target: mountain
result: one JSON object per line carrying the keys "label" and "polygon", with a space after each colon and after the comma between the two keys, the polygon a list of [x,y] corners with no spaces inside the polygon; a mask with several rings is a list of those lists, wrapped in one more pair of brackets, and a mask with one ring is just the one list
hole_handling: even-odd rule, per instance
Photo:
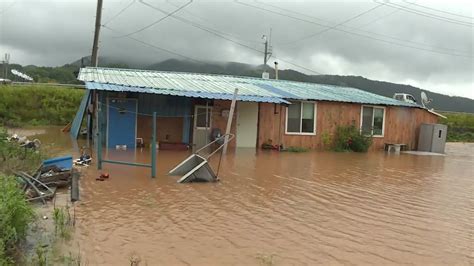
{"label": "mountain", "polygon": [[[199,62],[183,60],[171,59],[149,65],[137,62],[132,63],[128,61],[120,59],[108,57],[99,57],[99,66],[108,67],[144,69],[154,70],[205,73],[257,77],[261,77],[263,69],[270,73],[270,78],[274,78],[274,69],[268,66],[259,65],[257,66],[243,63],[233,62]],[[394,93],[408,93],[412,95],[420,102],[421,89],[413,86],[393,83],[382,81],[372,80],[359,76],[317,75],[308,75],[291,69],[279,70],[279,79],[297,81],[352,87],[373,93],[389,97],[392,97]],[[31,76],[38,82],[79,83],[76,79],[79,67],[90,64],[90,57],[85,57],[72,63],[59,67],[47,67],[27,66],[13,65],[16,69],[25,73]],[[450,96],[433,92],[427,92],[429,98],[433,100],[429,107],[436,110],[447,111],[474,113],[474,100],[464,97]]]}
{"label": "mountain", "polygon": [[[297,81],[326,84],[341,86],[352,87],[391,98],[396,93],[407,93],[412,95],[416,98],[418,102],[421,102],[421,89],[413,86],[393,83],[382,81],[372,80],[359,76],[320,75],[309,75],[291,69],[279,70],[279,79]],[[167,71],[195,72],[200,73],[223,74],[243,76],[261,77],[263,69],[267,70],[270,74],[270,79],[275,77],[274,69],[268,66],[264,67],[261,65],[257,66],[241,63],[232,62],[222,63],[216,63],[212,62],[204,63],[200,63],[171,59],[147,66],[145,69]],[[428,96],[433,100],[429,107],[437,110],[474,113],[474,100],[465,97],[451,96],[427,91]]]}

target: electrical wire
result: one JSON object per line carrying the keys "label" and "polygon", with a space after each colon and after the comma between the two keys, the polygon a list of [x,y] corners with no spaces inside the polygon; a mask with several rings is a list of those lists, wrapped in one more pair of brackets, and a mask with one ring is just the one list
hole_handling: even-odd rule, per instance
{"label": "electrical wire", "polygon": [[308,35],[303,38],[285,43],[282,44],[284,45],[291,44],[302,40],[311,38],[329,31],[347,23],[353,20],[361,17],[385,5],[383,4],[378,4],[378,5],[367,10],[363,12],[349,18],[333,26],[329,27],[317,32],[310,35]]}
{"label": "electrical wire", "polygon": [[[204,62],[194,58],[181,54],[181,53],[170,50],[144,41],[131,36],[126,36],[126,38],[130,39],[136,42],[155,49],[171,54],[176,55],[183,58],[196,62],[200,63],[204,63]],[[102,27],[119,34],[123,34],[122,33],[110,27],[111,26],[102,25]]]}
{"label": "electrical wire", "polygon": [[410,1],[403,0],[404,2],[409,4],[412,5],[416,6],[430,10],[443,13],[454,16],[466,18],[472,20],[474,19],[474,17],[461,15],[459,14],[453,13],[446,11],[429,7],[427,6],[422,5],[412,2],[408,2]]}
{"label": "electrical wire", "polygon": [[[221,31],[219,31],[221,34],[229,36],[233,38],[244,42],[257,44],[261,44],[261,42],[259,41],[247,39],[242,37],[235,34],[230,33]],[[208,24],[210,24],[214,26],[212,22],[206,18],[205,18],[190,11],[186,9],[187,10],[184,10],[180,13],[184,13],[196,18]],[[175,4],[168,0],[165,2],[175,7],[177,7],[179,6]]]}
{"label": "electrical wire", "polygon": [[[370,36],[374,35],[405,43],[409,43],[423,46],[428,47],[434,50],[444,50],[450,52],[456,53],[462,55],[471,56],[472,51],[465,51],[456,49],[437,46],[433,46],[433,45],[422,42],[418,42],[410,40],[403,39],[396,37],[384,34],[374,32],[360,29],[367,26],[381,19],[381,18],[385,18],[396,13],[402,10],[396,9],[387,15],[382,16],[375,19],[363,25],[358,28],[354,27],[351,27],[347,25],[341,25],[350,30],[362,32],[369,34]],[[299,12],[294,11],[289,9],[282,8],[271,4],[265,3],[265,5],[287,12],[296,14],[327,23],[334,24],[333,22],[328,21],[312,16]],[[325,25],[325,27],[331,27],[326,25]],[[302,39],[307,39],[303,37]]]}
{"label": "electrical wire", "polygon": [[[473,58],[473,55],[468,55],[455,53],[451,53],[420,47],[409,45],[404,44],[383,39],[351,31],[339,28],[334,28],[334,30],[345,33],[351,35],[369,39],[393,45],[402,47],[409,48],[435,53],[459,57]],[[252,5],[235,0],[236,3],[264,11],[286,17],[316,25],[327,28],[328,26],[317,22],[294,16],[279,12],[269,9],[257,6]]]}
{"label": "electrical wire", "polygon": [[111,21],[115,19],[123,13],[129,8],[136,2],[136,0],[132,0],[128,5],[123,8],[109,19],[103,24],[106,25],[111,22]]}
{"label": "electrical wire", "polygon": [[[430,18],[449,23],[462,26],[469,27],[473,27],[473,23],[457,20],[441,16],[431,13],[418,10],[410,8],[406,6],[396,4],[386,1],[388,2],[383,2],[388,6],[389,6],[393,8],[400,9],[406,12],[414,14],[421,16]],[[374,2],[379,3],[377,0],[373,0]]]}
{"label": "electrical wire", "polygon": [[[200,24],[184,18],[176,15],[172,15],[173,18],[184,23],[205,31],[218,37],[229,41],[233,43],[253,51],[264,54],[264,52],[257,49],[246,44],[241,43],[220,33],[219,31],[212,28],[207,27]],[[286,63],[316,74],[322,74],[322,73],[307,67],[294,63],[289,60],[282,58],[278,58],[274,56],[274,58]],[[149,4],[143,0],[140,0],[141,3],[153,9],[163,13],[167,14],[166,11],[156,7]]]}
{"label": "electrical wire", "polygon": [[[116,38],[128,37],[135,34],[143,31],[149,28],[154,26],[163,21],[169,17],[174,15],[176,13],[183,9],[189,5],[193,2],[193,0],[189,0],[188,2],[171,12],[166,14],[165,16],[155,21],[148,25],[130,33],[120,36],[119,36]],[[142,2],[141,0],[139,1]]]}

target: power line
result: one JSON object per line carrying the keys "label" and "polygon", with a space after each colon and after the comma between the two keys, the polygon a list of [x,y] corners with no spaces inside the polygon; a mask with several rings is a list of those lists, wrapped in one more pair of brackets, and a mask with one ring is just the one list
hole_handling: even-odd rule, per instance
{"label": "power line", "polygon": [[[391,7],[393,8],[400,9],[406,12],[414,14],[421,16],[430,18],[449,23],[453,24],[467,27],[471,27],[474,25],[473,23],[457,20],[441,16],[431,13],[418,10],[410,8],[406,6],[396,4],[388,2],[385,2],[386,5]],[[377,0],[374,0],[374,2],[379,3]]]}
{"label": "power line", "polygon": [[[164,48],[158,46],[130,36],[126,36],[126,38],[130,39],[136,42],[152,48],[158,50],[171,54],[176,55],[183,58],[196,62],[200,63],[204,63],[204,62],[190,57],[168,49]],[[123,34],[123,33],[112,28],[108,26],[104,25],[101,26],[109,30],[118,34]]]}
{"label": "power line", "polygon": [[104,23],[104,25],[106,25],[119,16],[129,8],[136,2],[136,0],[132,0],[128,5],[123,8],[113,16]]}
{"label": "power line", "polygon": [[[375,35],[394,40],[401,42],[424,46],[424,47],[428,47],[434,50],[444,50],[460,54],[468,57],[472,56],[470,51],[464,51],[451,48],[442,47],[438,46],[434,46],[430,44],[408,40],[388,35],[361,29],[361,28],[381,19],[381,18],[385,18],[398,12],[402,10],[396,9],[387,15],[378,18],[373,20],[369,23],[365,24],[358,28],[354,27],[351,27],[347,25],[341,25],[350,30],[362,32],[369,34],[369,36]],[[287,12],[296,14],[327,23],[332,23],[334,22],[327,21],[319,18],[295,11],[288,9],[282,8],[271,4],[265,3],[268,6]],[[330,27],[332,26],[322,25],[325,27]],[[309,39],[307,38],[302,38],[302,40]]]}
{"label": "power line", "polygon": [[393,11],[387,14],[385,14],[374,19],[368,22],[363,24],[363,25],[358,26],[359,30],[361,28],[365,28],[365,27],[375,23],[376,22],[382,19],[384,19],[400,11],[401,10],[393,10]]}
{"label": "power line", "polygon": [[[257,44],[261,44],[261,42],[260,41],[252,40],[245,38],[241,38],[243,37],[227,32],[219,31],[221,34],[226,35],[238,40],[249,43]],[[200,20],[205,23],[210,24],[214,26],[212,22],[206,18],[203,17],[192,12],[187,9],[186,9],[181,12],[181,13],[185,13]],[[179,6],[175,4],[168,0],[165,2],[175,7],[177,7]]]}
{"label": "power line", "polygon": [[474,19],[474,17],[466,16],[442,10],[433,8],[426,6],[418,4],[413,2],[409,2],[405,0],[403,0],[404,2],[409,4],[412,5],[427,9],[451,15],[466,18],[472,20]]}
{"label": "power line", "polygon": [[[139,29],[133,32],[120,36],[116,37],[118,38],[131,36],[132,35],[145,30],[159,23],[169,17],[178,12],[189,5],[193,2],[193,0],[189,0],[188,2],[176,9],[170,13],[168,13],[163,17],[146,26]],[[141,2],[143,3],[144,2],[140,0],[140,2]]]}
{"label": "power line", "polygon": [[[404,44],[386,40],[368,35],[363,34],[339,28],[334,28],[334,30],[348,34],[369,39],[393,45],[425,51],[430,52],[459,57],[464,57],[471,58],[474,56],[470,55],[452,53],[419,47]],[[329,26],[313,21],[298,17],[279,12],[265,8],[248,4],[248,3],[239,2],[238,0],[235,0],[237,3],[257,9],[282,16],[305,22],[323,27],[328,28]]]}
{"label": "power line", "polygon": [[[176,15],[172,15],[173,18],[178,20],[184,23],[200,29],[207,32],[212,34],[218,37],[229,41],[233,43],[243,47],[259,53],[263,53],[263,52],[257,49],[245,44],[241,43],[230,38],[222,34],[217,30],[210,28],[204,26],[195,22],[186,19]],[[319,72],[311,69],[307,67],[299,65],[288,60],[280,58],[278,58],[274,56],[274,58],[286,63],[317,74],[323,74]],[[165,11],[149,4],[143,0],[140,0],[141,3],[149,7],[162,13],[168,14]]]}
{"label": "power line", "polygon": [[283,44],[285,45],[301,41],[302,40],[314,37],[322,34],[338,27],[351,21],[369,13],[376,9],[377,9],[383,6],[385,4],[378,4],[378,5],[367,10],[354,16],[339,23],[335,25],[322,30],[310,35],[306,36],[303,38],[285,43]]}

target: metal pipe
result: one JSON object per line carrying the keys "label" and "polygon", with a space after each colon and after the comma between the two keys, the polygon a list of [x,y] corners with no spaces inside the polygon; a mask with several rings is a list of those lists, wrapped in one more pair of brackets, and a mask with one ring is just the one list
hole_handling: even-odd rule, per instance
{"label": "metal pipe", "polygon": [[135,163],[123,161],[119,161],[103,159],[102,162],[105,163],[117,164],[124,165],[136,166],[145,167],[152,167],[152,165],[148,164],[139,163]]}
{"label": "metal pipe", "polygon": [[279,79],[278,74],[279,74],[278,71],[279,71],[278,68],[278,62],[276,61],[274,62],[275,66],[275,79],[278,80]]}
{"label": "metal pipe", "polygon": [[153,130],[152,135],[152,141],[151,162],[151,174],[152,178],[155,178],[156,176],[156,112],[153,112],[153,116],[152,129]]}

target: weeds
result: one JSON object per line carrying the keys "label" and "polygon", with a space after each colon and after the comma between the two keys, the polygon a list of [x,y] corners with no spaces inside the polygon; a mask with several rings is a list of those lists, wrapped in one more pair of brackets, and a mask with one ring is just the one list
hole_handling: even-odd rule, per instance
{"label": "weeds", "polygon": [[308,148],[293,146],[289,146],[291,147],[287,147],[285,151],[298,153],[310,151],[309,150]]}
{"label": "weeds", "polygon": [[130,266],[138,266],[140,264],[141,260],[141,258],[136,254],[131,254],[129,258]]}
{"label": "weeds", "polygon": [[274,254],[266,255],[262,254],[258,254],[257,257],[257,258],[262,266],[273,266],[274,264],[274,259],[275,255]]}
{"label": "weeds", "polygon": [[66,208],[57,208],[55,207],[53,211],[53,216],[55,227],[55,231],[56,235],[58,235],[58,233],[61,238],[68,240],[70,239],[70,231],[73,224],[69,210],[69,206],[64,207]]}
{"label": "weeds", "polygon": [[42,266],[46,266],[47,264],[47,255],[46,250],[44,245],[40,244],[36,246],[36,257],[34,263],[37,265]]}
{"label": "weeds", "polygon": [[23,239],[25,237],[29,223],[33,221],[34,217],[34,213],[32,208],[26,200],[23,191],[19,188],[16,178],[9,176],[0,175],[0,265],[7,265],[13,263],[12,252],[19,240]]}
{"label": "weeds", "polygon": [[70,251],[68,255],[64,255],[60,258],[60,262],[64,265],[71,266],[80,266],[82,262],[81,261],[81,255],[80,250],[78,254],[74,254],[71,252]]}

